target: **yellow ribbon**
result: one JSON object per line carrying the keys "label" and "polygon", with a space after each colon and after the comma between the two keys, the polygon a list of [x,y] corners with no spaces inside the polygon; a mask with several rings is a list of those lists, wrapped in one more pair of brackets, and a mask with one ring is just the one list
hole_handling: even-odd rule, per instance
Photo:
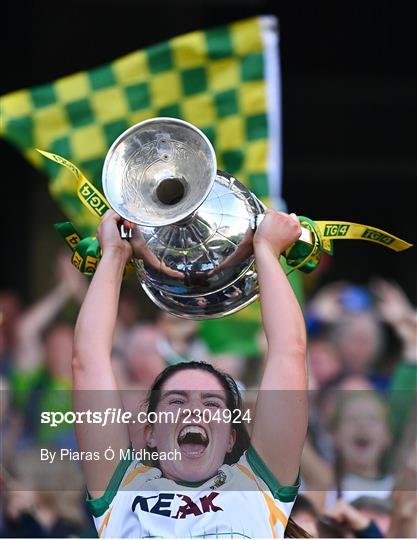
{"label": "yellow ribbon", "polygon": [[319,229],[320,235],[323,241],[348,239],[352,240],[364,240],[379,244],[398,252],[405,250],[413,245],[393,235],[375,227],[361,224],[343,221],[316,221],[315,223]]}
{"label": "yellow ribbon", "polygon": [[[77,194],[82,203],[97,217],[101,218],[110,207],[109,203],[101,193],[82,173],[74,164],[59,155],[36,149],[36,150],[47,158],[65,167],[70,170],[77,180]],[[62,234],[65,240],[73,251],[72,264],[83,273],[87,275],[92,275],[97,267],[98,259],[83,252],[94,247],[97,242],[95,237],[86,238],[81,240],[75,229],[71,230],[69,235],[65,236],[59,228],[63,226],[68,226],[73,228],[70,223],[56,225],[57,230]],[[124,270],[124,278],[128,276],[134,269],[133,263],[128,262]],[[81,251],[82,246],[82,255],[77,249]]]}
{"label": "yellow ribbon", "polygon": [[82,203],[95,215],[100,218],[103,217],[104,213],[111,207],[105,198],[100,192],[82,173],[74,164],[59,155],[36,149],[40,153],[49,159],[65,167],[70,170],[77,180],[77,194]]}

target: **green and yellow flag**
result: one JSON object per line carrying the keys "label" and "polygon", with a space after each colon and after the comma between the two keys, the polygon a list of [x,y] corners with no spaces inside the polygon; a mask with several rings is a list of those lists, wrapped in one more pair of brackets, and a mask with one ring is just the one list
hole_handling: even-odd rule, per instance
{"label": "green and yellow flag", "polygon": [[[77,198],[75,178],[69,170],[41,156],[36,148],[60,155],[74,163],[95,186],[101,190],[101,174],[105,156],[112,142],[130,126],[143,120],[158,116],[181,118],[199,127],[210,139],[215,149],[219,167],[240,179],[259,197],[276,206],[280,198],[281,169],[280,150],[280,97],[277,20],[272,17],[257,17],[202,31],[196,31],[127,55],[108,64],[67,76],[43,85],[20,90],[1,97],[1,120],[0,135],[18,147],[30,162],[45,172],[50,180],[50,192],[82,235],[94,234],[98,221]],[[255,308],[248,308],[240,317],[257,328],[259,317]],[[239,341],[250,343],[244,339],[239,325]],[[250,346],[243,346],[242,352],[251,353]],[[224,350],[220,342],[215,349]]]}

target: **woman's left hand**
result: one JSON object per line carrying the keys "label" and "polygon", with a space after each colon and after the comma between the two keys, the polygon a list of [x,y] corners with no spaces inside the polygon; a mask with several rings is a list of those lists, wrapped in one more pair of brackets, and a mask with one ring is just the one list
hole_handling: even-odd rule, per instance
{"label": "woman's left hand", "polygon": [[267,246],[273,250],[276,255],[279,255],[292,244],[298,240],[301,235],[301,226],[297,217],[294,213],[288,214],[270,209],[266,209],[264,218],[258,227],[253,240],[255,250],[261,246]]}

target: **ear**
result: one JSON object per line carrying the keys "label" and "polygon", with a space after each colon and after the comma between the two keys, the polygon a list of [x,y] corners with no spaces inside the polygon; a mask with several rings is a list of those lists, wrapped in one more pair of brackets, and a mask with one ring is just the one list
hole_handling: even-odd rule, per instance
{"label": "ear", "polygon": [[236,430],[234,429],[232,429],[229,438],[229,444],[227,449],[227,453],[229,453],[232,451],[236,441]]}
{"label": "ear", "polygon": [[154,448],[156,447],[156,442],[153,433],[153,429],[151,425],[150,424],[146,424],[144,430],[144,434],[147,447]]}

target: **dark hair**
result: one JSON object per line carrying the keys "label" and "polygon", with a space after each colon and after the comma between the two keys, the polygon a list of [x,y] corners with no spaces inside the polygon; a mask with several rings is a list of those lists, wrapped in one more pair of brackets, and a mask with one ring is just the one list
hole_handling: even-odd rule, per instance
{"label": "dark hair", "polygon": [[295,514],[298,512],[303,512],[307,513],[316,519],[320,516],[314,505],[306,496],[302,495],[298,495],[292,508],[291,515]]}
{"label": "dark hair", "polygon": [[41,331],[40,336],[41,342],[44,344],[51,335],[57,330],[64,328],[73,330],[74,326],[70,321],[70,320],[64,317],[57,317],[52,321]]}
{"label": "dark hair", "polygon": [[[190,361],[188,362],[181,362],[177,364],[166,367],[156,378],[150,390],[147,401],[148,405],[147,412],[155,412],[160,400],[162,388],[166,381],[176,373],[186,370],[196,370],[205,371],[215,376],[225,391],[227,408],[232,411],[237,409],[242,411],[242,398],[236,383],[231,376],[215,368],[211,364],[204,362]],[[244,423],[234,423],[234,428],[236,432],[236,441],[231,452],[226,454],[224,463],[230,465],[237,462],[245,451],[249,446],[250,439]]]}
{"label": "dark hair", "polygon": [[321,516],[318,521],[317,524],[319,538],[352,538],[352,530],[345,525],[338,522],[334,519],[327,516]]}
{"label": "dark hair", "polygon": [[391,515],[393,509],[393,505],[392,500],[388,499],[383,499],[378,497],[368,496],[361,496],[354,500],[350,504],[358,510],[368,510],[376,513],[382,515]]}
{"label": "dark hair", "polygon": [[305,512],[309,514],[317,521],[319,517],[319,515],[312,502],[306,497],[302,495],[298,495],[293,506],[290,517],[287,524],[284,535],[285,538],[311,538],[311,535],[296,523],[296,517],[294,520],[294,515],[298,512]]}
{"label": "dark hair", "polygon": [[[147,401],[148,405],[146,413],[155,412],[160,399],[163,386],[167,380],[176,373],[186,370],[198,370],[205,371],[215,376],[222,386],[225,391],[226,397],[226,405],[229,410],[233,411],[237,409],[242,411],[242,398],[236,382],[230,375],[215,368],[211,364],[204,362],[191,361],[189,362],[181,362],[177,364],[166,367],[156,378],[149,392]],[[235,424],[236,436],[236,442],[231,452],[226,454],[224,463],[230,465],[236,463],[248,448],[250,443],[250,437],[243,422]],[[310,538],[311,536],[293,521],[290,516],[285,531],[285,538]]]}

